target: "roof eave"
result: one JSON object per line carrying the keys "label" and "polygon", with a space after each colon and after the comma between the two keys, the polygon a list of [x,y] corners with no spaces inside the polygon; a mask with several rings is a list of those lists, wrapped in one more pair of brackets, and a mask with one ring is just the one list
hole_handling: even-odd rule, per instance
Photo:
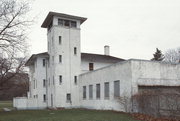
{"label": "roof eave", "polygon": [[87,18],[75,16],[61,13],[53,12],[49,12],[41,26],[43,28],[47,28],[47,27],[51,21],[52,17],[55,16],[59,16],[67,18],[75,19],[80,20],[81,24],[85,21],[87,20]]}

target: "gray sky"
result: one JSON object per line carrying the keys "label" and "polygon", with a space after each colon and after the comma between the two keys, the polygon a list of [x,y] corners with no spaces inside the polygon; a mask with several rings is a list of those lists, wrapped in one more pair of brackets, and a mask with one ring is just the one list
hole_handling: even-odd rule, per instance
{"label": "gray sky", "polygon": [[36,53],[47,51],[47,33],[46,29],[40,27],[42,23],[47,15],[49,11],[57,12],[80,16],[89,18],[82,24],[81,29],[81,52],[97,53],[102,54],[104,53],[103,49],[104,45],[110,45],[110,54],[118,57],[127,59],[131,58],[144,59],[151,59],[154,52],[157,47],[164,52],[168,49],[172,48],[176,48],[180,46],[180,0],[34,0],[32,7],[32,15],[37,15],[37,21],[33,27],[29,36],[30,38],[29,43],[31,46],[31,54]]}

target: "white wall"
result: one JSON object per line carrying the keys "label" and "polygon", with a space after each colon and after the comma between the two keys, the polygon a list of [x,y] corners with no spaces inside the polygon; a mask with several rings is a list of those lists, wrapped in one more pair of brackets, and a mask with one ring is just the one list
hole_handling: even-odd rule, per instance
{"label": "white wall", "polygon": [[94,62],[86,60],[81,60],[81,73],[85,73],[89,71],[89,63],[94,63],[94,70],[102,68],[113,64],[115,63],[100,62],[96,61],[97,62],[92,61]]}
{"label": "white wall", "polygon": [[[79,106],[86,108],[98,109],[109,110],[109,109],[116,110],[125,111],[125,110],[124,106],[120,103],[119,104],[118,100],[113,97],[113,82],[116,80],[120,80],[120,97],[125,97],[129,98],[135,94],[138,93],[138,85],[151,86],[180,86],[180,64],[170,64],[162,62],[158,62],[139,60],[129,60],[127,61],[121,62],[111,65],[112,66],[102,68],[91,72],[85,73],[80,75],[79,91],[80,95],[80,101],[81,105]],[[110,95],[111,95],[109,100],[104,99],[104,82],[110,82]],[[100,100],[95,99],[96,93],[95,85],[97,84],[100,83],[101,85],[101,96],[102,96]],[[88,86],[90,85],[93,84],[93,100],[88,99]],[[83,86],[86,86],[87,90],[87,99],[83,100]],[[132,104],[130,101],[128,104],[128,112],[135,111],[136,111],[136,109],[132,110]]]}
{"label": "white wall", "polygon": [[[114,81],[119,80],[120,82],[120,96],[126,95],[129,96],[131,91],[131,69],[130,62],[128,61],[124,62],[122,62],[115,64],[111,66],[100,69],[90,72],[80,75],[79,91],[80,95],[80,101],[81,105],[79,106],[86,108],[107,110],[118,110],[123,111],[124,109],[124,107],[123,106],[119,104],[118,99],[115,99],[114,96]],[[104,84],[105,82],[109,82],[110,84],[110,98],[108,99],[104,99]],[[96,84],[99,84],[100,82],[101,90],[101,97],[100,99],[96,99]],[[93,84],[93,99],[89,99],[89,88],[88,86]],[[82,96],[83,96],[83,86],[86,86],[87,90],[87,99],[84,100]]]}

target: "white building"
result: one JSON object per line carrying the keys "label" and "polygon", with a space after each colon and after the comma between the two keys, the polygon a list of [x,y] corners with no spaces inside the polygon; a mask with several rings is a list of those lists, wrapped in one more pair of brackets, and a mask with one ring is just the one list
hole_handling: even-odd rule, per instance
{"label": "white building", "polygon": [[104,55],[88,53],[81,53],[80,38],[80,26],[86,19],[86,18],[59,13],[49,12],[41,27],[47,28],[47,34],[48,52],[41,53],[32,55],[26,64],[30,70],[29,74],[30,82],[28,97],[14,99],[14,107],[21,109],[40,109],[49,107],[50,108],[67,108],[80,107],[93,109],[114,110],[118,110],[131,112],[135,110],[131,104],[133,103],[129,100],[128,105],[128,110],[125,110],[123,106],[118,102],[116,97],[123,96],[130,97],[137,93],[143,87],[145,88],[162,86],[163,87],[175,88],[180,86],[180,64],[173,64],[162,62],[139,60],[132,59],[126,60],[114,57],[109,55],[109,46],[104,46]]}

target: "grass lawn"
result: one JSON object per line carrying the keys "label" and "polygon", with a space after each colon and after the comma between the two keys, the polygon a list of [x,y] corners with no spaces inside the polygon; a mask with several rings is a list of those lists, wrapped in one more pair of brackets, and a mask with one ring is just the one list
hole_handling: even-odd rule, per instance
{"label": "grass lawn", "polygon": [[[98,111],[94,110],[76,109],[66,109],[62,110],[32,110],[18,111],[14,111],[8,112],[0,111],[0,121],[136,121],[138,120],[134,120],[130,115],[117,112],[109,111]],[[2,109],[2,105],[1,103],[1,107]],[[5,102],[4,104],[6,104]]]}
{"label": "grass lawn", "polygon": [[3,108],[8,108],[12,109],[13,107],[12,101],[0,101],[0,110],[1,112]]}

